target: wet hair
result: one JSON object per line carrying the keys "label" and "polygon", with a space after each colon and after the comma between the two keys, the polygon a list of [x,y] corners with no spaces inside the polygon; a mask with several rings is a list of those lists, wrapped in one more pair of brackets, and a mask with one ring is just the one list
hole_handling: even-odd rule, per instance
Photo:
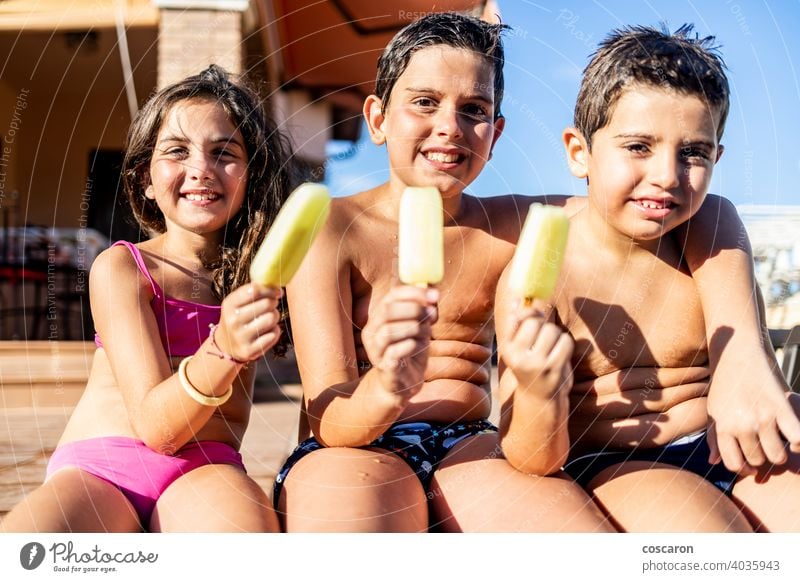
{"label": "wet hair", "polygon": [[[212,291],[219,300],[238,287],[247,283],[249,266],[277,212],[289,194],[295,178],[290,146],[265,112],[262,101],[243,79],[234,79],[220,66],[212,65],[198,74],[188,77],[155,93],[135,116],[128,133],[122,175],[126,195],[135,218],[144,230],[159,233],[166,232],[165,218],[155,201],[147,198],[144,193],[150,182],[150,164],[160,129],[171,108],[185,101],[209,101],[220,105],[243,138],[248,159],[246,195],[241,208],[227,223],[217,257],[203,265],[212,271]],[[285,353],[289,334],[283,333],[273,352],[279,355]],[[282,309],[285,317],[285,304]]]}
{"label": "wet hair", "polygon": [[725,71],[725,65],[712,36],[701,38],[696,34],[692,37],[693,24],[685,24],[671,34],[665,26],[660,30],[651,27],[635,26],[615,30],[601,42],[584,72],[574,114],[574,126],[580,130],[590,147],[592,134],[609,124],[616,104],[627,88],[637,85],[668,89],[683,94],[699,97],[720,114],[716,139],[721,139],[729,108],[729,86]]}
{"label": "wet hair", "polygon": [[378,61],[375,93],[381,100],[384,112],[388,106],[392,90],[398,79],[405,71],[414,53],[428,47],[442,45],[476,52],[483,56],[492,64],[494,71],[494,96],[495,118],[501,117],[500,106],[503,98],[504,84],[503,70],[504,64],[504,52],[501,35],[509,26],[502,24],[492,24],[467,15],[451,12],[430,14],[408,25],[399,31],[385,48]]}

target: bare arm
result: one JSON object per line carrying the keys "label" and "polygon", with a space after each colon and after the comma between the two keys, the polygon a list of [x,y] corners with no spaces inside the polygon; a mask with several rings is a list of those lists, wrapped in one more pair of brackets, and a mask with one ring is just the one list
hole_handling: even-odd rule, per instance
{"label": "bare arm", "polygon": [[751,247],[744,227],[733,205],[725,199],[710,195],[695,217],[677,234],[685,237],[685,257],[699,291],[706,323],[712,379],[709,395],[709,414],[711,419],[709,435],[713,462],[723,461],[731,470],[750,472],[768,462],[782,464],[787,458],[781,435],[791,444],[793,450],[800,450],[800,424],[786,398],[788,388],[779,370],[768,336],[764,315],[763,300],[755,280]]}
{"label": "bare arm", "polygon": [[[155,315],[151,308],[152,290],[125,249],[116,247],[103,252],[93,265],[90,277],[90,291],[93,316],[128,412],[128,419],[134,431],[150,448],[166,454],[174,453],[195,436],[218,408],[201,404],[189,395],[173,372],[160,338]],[[278,337],[277,291],[261,287],[250,293],[248,285],[232,293],[224,302],[217,338],[220,345],[239,359],[256,359],[274,344]],[[249,394],[238,377],[242,366],[209,354],[213,350],[207,340],[187,365],[187,377],[199,393],[212,398],[222,396],[234,383],[234,395],[226,406],[248,405]],[[252,322],[250,326],[232,325],[236,308]]]}
{"label": "bare arm", "polygon": [[353,326],[353,295],[345,229],[339,229],[335,210],[287,290],[292,323],[293,339],[303,383],[305,404],[310,425],[316,438],[325,446],[363,446],[376,439],[397,420],[411,397],[421,388],[427,359],[427,346],[430,341],[430,326],[435,317],[425,290],[406,287],[394,288],[387,297],[371,299],[380,304],[371,311],[369,323],[361,333],[373,366],[364,374],[359,374]]}
{"label": "bare arm", "polygon": [[[728,345],[742,344],[750,347],[754,345],[769,344],[763,313],[759,312],[758,287],[755,280],[752,252],[746,230],[732,203],[722,197],[709,195],[700,210],[687,225],[681,228],[678,236],[685,237],[685,259],[699,290],[707,329],[712,360],[719,361]],[[733,325],[736,334],[719,333]],[[769,347],[767,355],[774,355]]]}
{"label": "bare arm", "polygon": [[512,298],[506,288],[507,269],[499,283],[495,307],[499,356],[501,415],[500,430],[503,452],[509,462],[520,471],[529,474],[547,475],[558,471],[566,460],[569,448],[569,439],[567,422],[569,413],[569,391],[572,383],[571,362],[573,343],[570,337],[555,324],[547,322],[540,312],[532,308],[514,307]]}

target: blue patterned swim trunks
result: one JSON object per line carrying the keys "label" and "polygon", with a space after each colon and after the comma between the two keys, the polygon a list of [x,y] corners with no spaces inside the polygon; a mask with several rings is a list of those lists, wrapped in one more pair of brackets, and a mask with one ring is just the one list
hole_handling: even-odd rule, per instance
{"label": "blue patterned swim trunks", "polygon": [[572,478],[585,488],[593,478],[606,468],[629,461],[643,461],[668,464],[690,471],[709,481],[724,493],[730,495],[737,478],[736,474],[729,470],[721,463],[713,465],[708,462],[710,452],[705,431],[681,438],[664,446],[650,449],[634,449],[626,451],[611,450],[592,453],[569,459],[564,469]]}
{"label": "blue patterned swim trunks", "polygon": [[[433,474],[445,457],[454,446],[468,437],[480,434],[496,432],[497,428],[491,423],[485,420],[475,420],[452,424],[421,422],[398,423],[392,426],[369,446],[386,450],[399,456],[411,467],[427,492],[430,486]],[[286,477],[293,466],[311,452],[325,448],[312,436],[298,445],[288,458],[278,473],[274,486],[273,499],[276,506]]]}

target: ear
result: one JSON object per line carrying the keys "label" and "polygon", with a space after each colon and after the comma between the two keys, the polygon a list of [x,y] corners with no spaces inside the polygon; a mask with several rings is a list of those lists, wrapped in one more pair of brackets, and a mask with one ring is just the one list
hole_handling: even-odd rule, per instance
{"label": "ear", "polygon": [[145,192],[145,197],[152,200],[155,200],[155,195],[154,188],[152,184],[151,184],[146,187]]}
{"label": "ear", "polygon": [[724,153],[724,145],[720,144],[718,144],[718,148],[715,163],[716,164]]}
{"label": "ear", "polygon": [[576,178],[582,179],[588,177],[589,153],[589,148],[585,139],[581,132],[577,129],[573,127],[568,127],[563,132],[562,137],[566,152],[567,162],[571,172]]}
{"label": "ear", "polygon": [[382,145],[387,141],[383,129],[383,125],[385,120],[385,116],[382,107],[382,100],[375,95],[369,95],[365,100],[363,108],[363,114],[367,123],[367,127],[369,132],[371,141],[376,145]]}
{"label": "ear", "polygon": [[505,123],[505,119],[502,115],[494,121],[494,133],[490,150],[490,154],[501,135],[504,129]]}

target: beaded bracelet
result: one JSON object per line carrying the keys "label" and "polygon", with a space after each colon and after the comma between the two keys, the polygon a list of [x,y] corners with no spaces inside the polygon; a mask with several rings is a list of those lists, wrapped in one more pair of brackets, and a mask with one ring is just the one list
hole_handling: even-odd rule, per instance
{"label": "beaded bracelet", "polygon": [[209,336],[212,346],[217,352],[209,351],[207,353],[232,362],[239,365],[243,365],[248,364],[248,361],[238,359],[222,350],[218,345],[215,339],[215,332],[217,328],[217,324],[209,324]]}
{"label": "beaded bracelet", "polygon": [[220,396],[213,397],[202,393],[190,382],[187,376],[186,371],[187,364],[192,358],[192,356],[188,356],[181,361],[178,371],[178,377],[182,386],[187,394],[195,401],[202,405],[212,407],[217,407],[222,405],[229,400],[233,392],[232,384],[225,393]]}

